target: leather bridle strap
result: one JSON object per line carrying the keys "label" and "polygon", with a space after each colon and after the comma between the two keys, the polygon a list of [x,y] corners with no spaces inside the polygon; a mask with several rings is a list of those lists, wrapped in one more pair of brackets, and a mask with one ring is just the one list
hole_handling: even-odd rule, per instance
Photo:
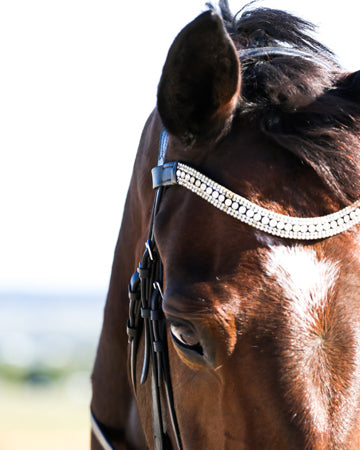
{"label": "leather bridle strap", "polygon": [[[148,236],[143,257],[136,272],[132,275],[129,285],[129,317],[127,323],[127,331],[130,348],[130,375],[135,396],[137,391],[136,374],[136,365],[138,345],[142,332],[144,332],[144,353],[143,366],[140,378],[140,384],[146,383],[151,365],[151,385],[152,405],[154,448],[158,450],[166,450],[171,449],[171,443],[163,410],[167,406],[172,429],[177,449],[182,450],[182,444],[175,409],[170,374],[166,330],[166,323],[162,310],[162,296],[163,266],[157,250],[154,235],[154,227],[155,219],[166,183],[160,183],[156,189]],[[104,450],[113,450],[113,449],[99,423],[91,411],[91,424],[92,430]],[[160,137],[158,161],[158,166],[162,167],[165,161],[168,138],[167,132],[163,130]]]}
{"label": "leather bridle strap", "polygon": [[[149,229],[148,240],[146,241],[144,254],[137,270],[131,278],[129,288],[129,317],[127,326],[130,348],[130,373],[135,396],[137,391],[136,374],[137,348],[141,334],[144,333],[144,348],[143,365],[139,384],[144,384],[148,377],[151,365],[151,388],[154,446],[156,450],[163,450],[172,448],[168,433],[164,410],[167,407],[177,448],[181,450],[182,444],[175,409],[170,374],[166,330],[166,323],[162,310],[162,296],[163,268],[154,237],[154,228],[155,220],[160,204],[164,188],[168,184],[159,182],[157,186]],[[167,132],[163,130],[160,137],[158,163],[158,167],[164,167],[168,138]]]}
{"label": "leather bridle strap", "polygon": [[189,190],[221,211],[248,225],[271,235],[287,239],[308,241],[327,238],[349,230],[360,222],[360,199],[348,206],[328,215],[317,217],[297,217],[276,213],[252,202],[221,185],[187,164],[176,161],[166,163],[161,167],[154,167],[153,172],[154,189],[159,185],[179,185]]}
{"label": "leather bridle strap", "polygon": [[90,411],[91,428],[94,435],[104,450],[114,450],[113,448],[106,437],[105,434],[101,428],[101,426],[96,419],[92,411]]}
{"label": "leather bridle strap", "polygon": [[238,50],[237,53],[239,57],[241,62],[252,59],[257,59],[265,58],[270,59],[275,56],[285,57],[300,58],[311,62],[329,71],[333,70],[336,64],[321,54],[302,50],[295,47],[286,47],[278,46],[276,47],[252,47]]}

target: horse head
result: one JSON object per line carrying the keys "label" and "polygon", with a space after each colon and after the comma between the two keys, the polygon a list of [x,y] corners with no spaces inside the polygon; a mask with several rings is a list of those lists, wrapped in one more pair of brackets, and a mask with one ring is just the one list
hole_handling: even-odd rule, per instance
{"label": "horse head", "polygon": [[[263,8],[245,11],[235,21],[223,1],[221,17],[213,11],[205,12],[181,31],[170,48],[159,84],[157,107],[145,126],[138,151],[116,252],[101,338],[93,376],[93,412],[115,445],[139,448],[154,447],[154,417],[159,409],[163,410],[157,425],[166,438],[157,448],[170,444],[187,449],[247,449],[358,448],[360,444],[360,252],[358,201],[360,194],[360,86],[358,73],[342,73],[329,50],[309,36],[310,24],[286,13]],[[166,359],[152,359],[147,365],[166,365],[164,384],[143,374],[147,334],[154,337],[158,332],[136,323],[127,327],[139,341],[128,356],[124,323],[128,316],[127,283],[143,254],[144,242],[148,240],[150,226],[150,259],[157,257],[161,264],[157,272],[162,284],[157,291],[165,322],[153,344],[163,337]],[[154,199],[150,171],[157,163],[159,145],[169,161],[175,161],[172,186],[162,187],[151,216]],[[125,373],[129,363],[133,387],[131,392]],[[159,385],[156,408],[150,390]],[[162,128],[167,129],[168,142],[161,144]],[[144,319],[151,317],[142,304]],[[147,268],[140,266],[140,278]],[[171,379],[171,392],[166,383]]]}

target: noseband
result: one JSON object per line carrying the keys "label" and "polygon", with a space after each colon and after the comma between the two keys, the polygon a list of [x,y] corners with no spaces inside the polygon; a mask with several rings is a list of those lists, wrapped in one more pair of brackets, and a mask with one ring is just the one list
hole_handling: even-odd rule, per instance
{"label": "noseband", "polygon": [[[172,449],[170,435],[174,439],[179,450],[183,449],[175,408],[171,381],[167,342],[166,323],[162,309],[162,299],[163,267],[154,238],[154,225],[164,189],[169,186],[177,184],[190,190],[220,210],[240,221],[269,234],[283,238],[298,240],[307,240],[322,239],[342,233],[360,222],[360,200],[349,206],[335,213],[320,217],[310,218],[292,217],[275,213],[259,206],[254,203],[222,186],[195,169],[180,162],[165,162],[168,139],[167,132],[163,129],[160,138],[158,164],[152,171],[153,187],[156,191],[147,240],[144,253],[138,268],[131,278],[129,286],[129,317],[127,323],[127,331],[130,350],[130,376],[135,396],[137,391],[136,370],[137,352],[141,335],[144,333],[144,352],[140,384],[144,384],[148,378],[151,366],[151,383],[154,449],[159,450]],[[285,55],[309,58],[309,55],[297,50],[273,48],[242,50],[239,55],[248,58],[271,55]],[[105,450],[113,449],[95,417],[91,412],[91,423],[93,432]],[[328,62],[317,58],[316,63],[328,67]],[[167,428],[166,418],[170,419],[171,430]]]}

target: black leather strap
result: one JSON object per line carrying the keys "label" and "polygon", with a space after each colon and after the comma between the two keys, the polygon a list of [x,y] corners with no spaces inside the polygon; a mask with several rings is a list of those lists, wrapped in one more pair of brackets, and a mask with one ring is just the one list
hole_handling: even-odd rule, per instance
{"label": "black leather strap", "polygon": [[159,145],[158,157],[158,161],[157,165],[160,166],[164,164],[166,157],[167,148],[168,144],[168,135],[166,129],[163,127],[161,131]]}
{"label": "black leather strap", "polygon": [[[177,163],[164,163],[166,155],[166,148],[168,140],[167,133],[163,130],[160,138],[158,164],[152,171],[153,181],[153,186],[156,191],[145,252],[136,273],[132,276],[129,287],[129,317],[127,329],[130,346],[130,371],[134,390],[136,394],[136,360],[138,343],[141,332],[144,332],[144,355],[142,371],[140,379],[141,384],[146,382],[151,366],[151,385],[154,446],[156,450],[164,450],[171,449],[171,444],[167,431],[167,426],[171,425],[177,448],[182,449],[180,434],[176,416],[170,374],[165,320],[162,310],[162,293],[163,271],[162,263],[156,247],[154,236],[155,219],[161,200],[163,192],[165,186],[176,184],[176,171]],[[172,424],[167,425],[162,409],[167,406]]]}
{"label": "black leather strap", "polygon": [[171,163],[166,163],[160,166],[157,166],[152,169],[152,174],[153,188],[155,189],[162,186],[168,186],[172,185],[177,184],[176,178],[177,162],[169,162]]}

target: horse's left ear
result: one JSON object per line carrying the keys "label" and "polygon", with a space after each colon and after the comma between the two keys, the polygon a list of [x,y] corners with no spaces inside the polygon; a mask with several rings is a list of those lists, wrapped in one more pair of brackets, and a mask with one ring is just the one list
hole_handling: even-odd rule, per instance
{"label": "horse's left ear", "polygon": [[346,98],[357,103],[360,103],[360,71],[347,74],[340,80],[338,86],[338,90],[341,95]]}
{"label": "horse's left ear", "polygon": [[179,138],[186,146],[191,146],[196,143],[207,142],[211,139],[215,140],[222,136],[230,124],[239,100],[240,84],[240,63],[234,45],[225,29],[222,21],[218,14],[208,11],[201,15],[183,29],[176,38],[169,51],[158,88],[158,98],[157,107],[162,120],[168,131]]}

